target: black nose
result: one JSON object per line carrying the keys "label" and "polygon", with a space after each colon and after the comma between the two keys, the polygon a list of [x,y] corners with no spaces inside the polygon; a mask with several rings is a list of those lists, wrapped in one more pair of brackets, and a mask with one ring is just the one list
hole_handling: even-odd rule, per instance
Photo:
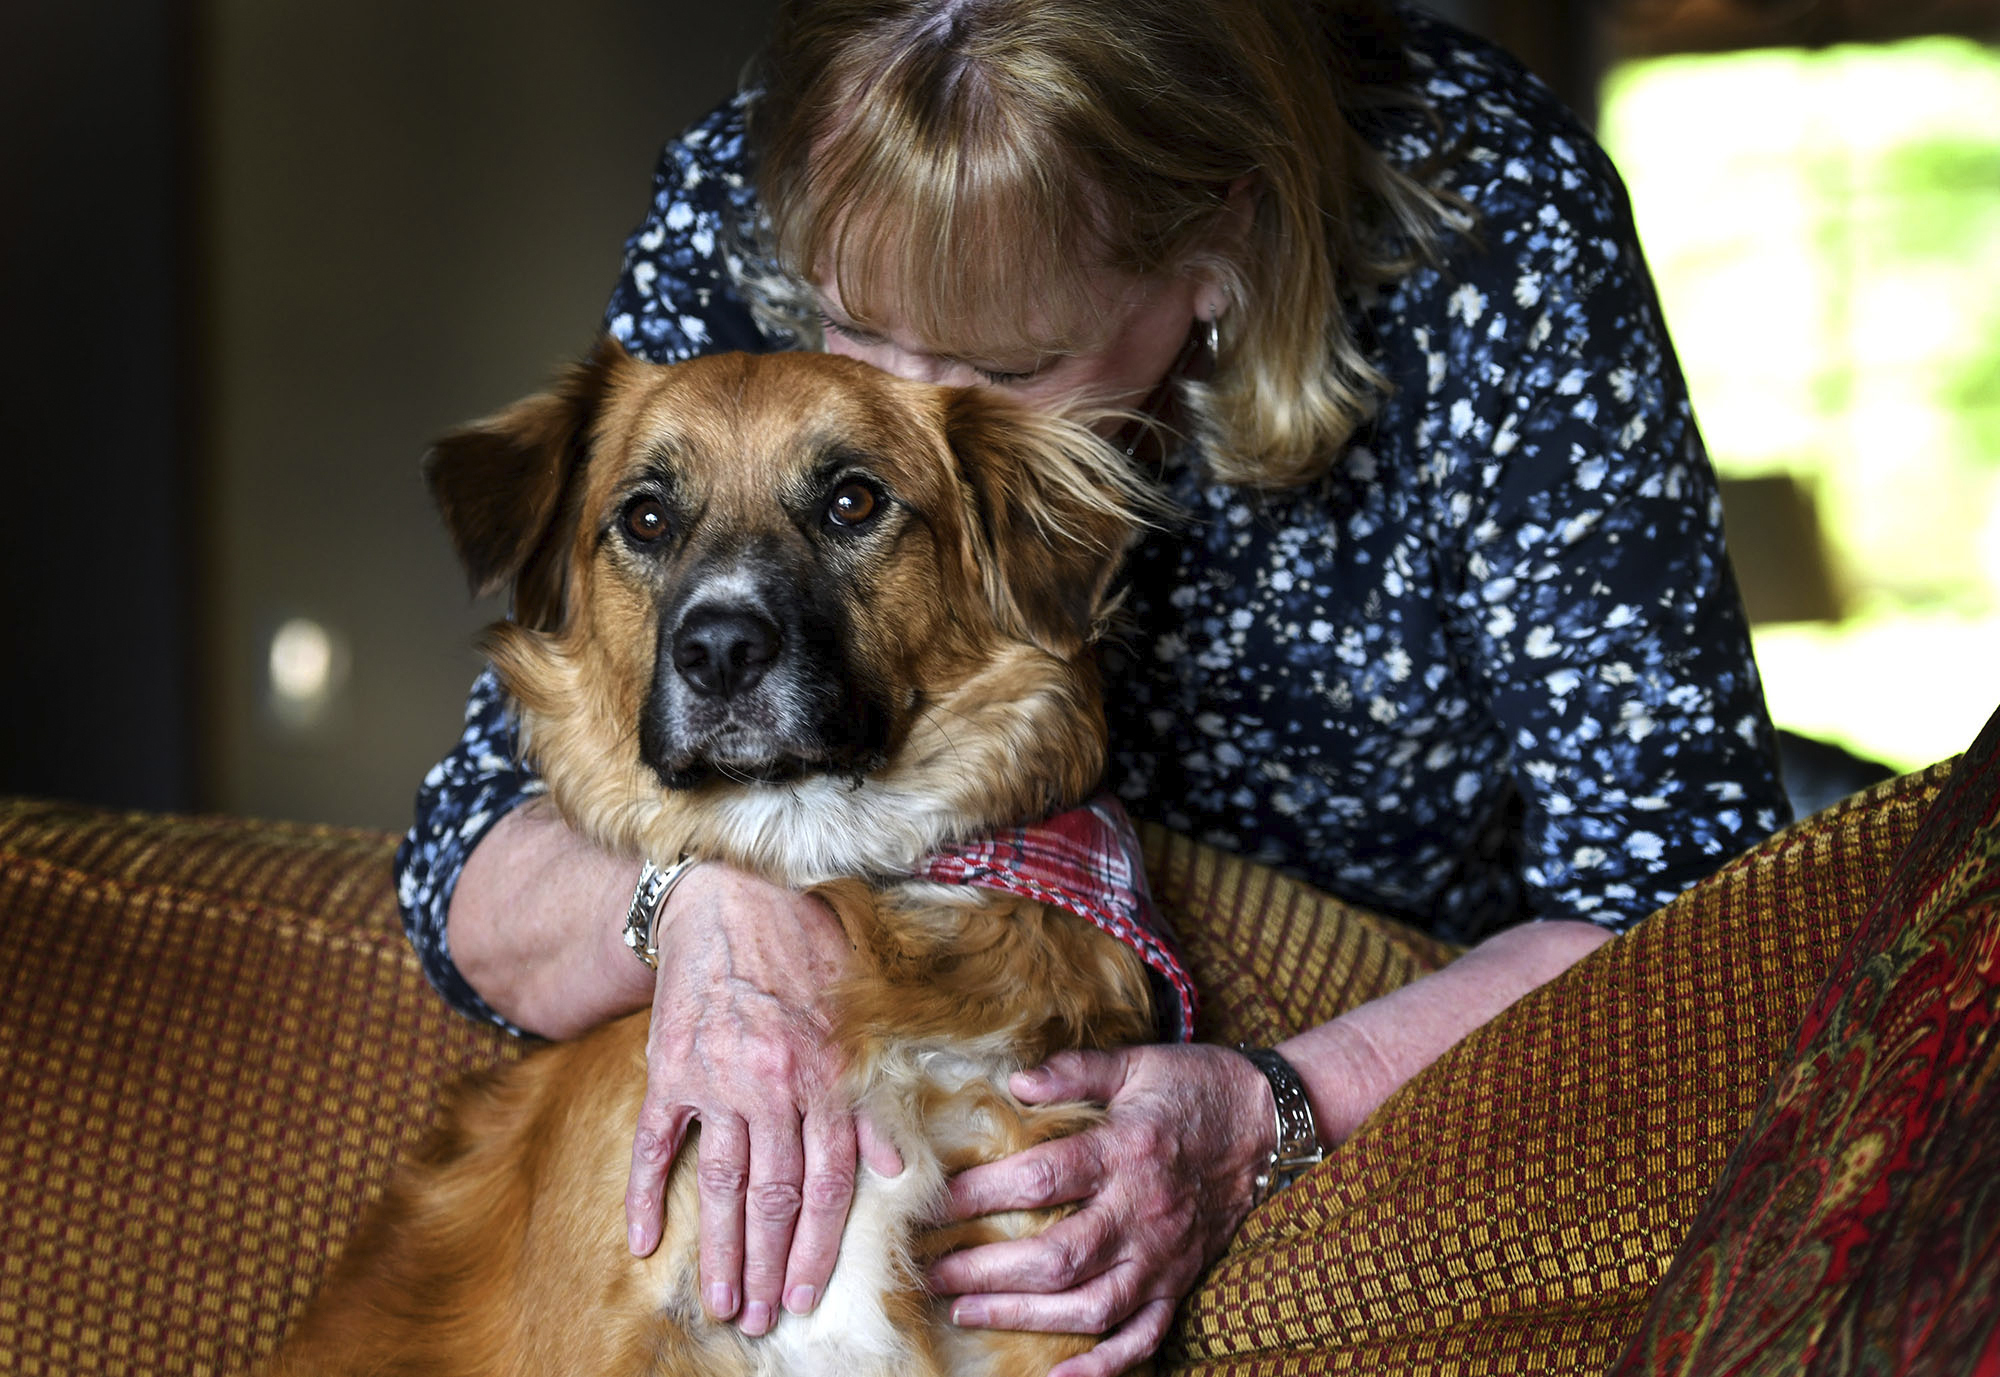
{"label": "black nose", "polygon": [[697,692],[705,696],[730,698],[755,686],[777,658],[781,647],[781,633],[776,625],[756,613],[734,609],[703,607],[689,612],[673,635],[671,651],[675,671]]}

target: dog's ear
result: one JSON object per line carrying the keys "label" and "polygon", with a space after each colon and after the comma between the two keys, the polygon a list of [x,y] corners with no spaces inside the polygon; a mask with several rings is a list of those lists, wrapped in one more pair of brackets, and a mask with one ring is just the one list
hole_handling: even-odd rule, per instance
{"label": "dog's ear", "polygon": [[1068,657],[1095,638],[1119,564],[1148,512],[1158,512],[1160,503],[1133,474],[1125,459],[1084,426],[1030,409],[988,388],[955,389],[948,402],[948,434],[970,502],[972,538],[979,544],[980,580],[1003,628],[1055,654]]}
{"label": "dog's ear", "polygon": [[570,507],[565,497],[577,489],[588,462],[590,429],[614,372],[627,358],[618,343],[606,335],[589,358],[567,370],[551,391],[524,400],[493,416],[450,433],[437,441],[422,462],[426,481],[476,597],[495,593],[512,583],[514,617],[525,626],[553,630],[562,621],[567,580],[562,529]]}

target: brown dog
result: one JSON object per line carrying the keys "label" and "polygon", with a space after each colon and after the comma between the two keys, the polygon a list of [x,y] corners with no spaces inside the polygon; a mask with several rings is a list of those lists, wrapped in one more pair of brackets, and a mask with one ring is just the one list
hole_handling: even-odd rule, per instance
{"label": "brown dog", "polygon": [[846,1092],[893,1136],[907,1169],[891,1180],[862,1169],[835,1273],[819,1308],[754,1340],[705,1318],[697,1297],[695,1152],[684,1149],[669,1181],[664,1242],[645,1260],[625,1249],[621,1200],[645,1078],[645,1014],[542,1051],[468,1092],[439,1139],[392,1187],[278,1359],[276,1374],[537,1374],[1039,1374],[1092,1339],[956,1330],[921,1286],[921,1266],[945,1250],[1046,1228],[1051,1212],[935,1226],[947,1173],[1080,1128],[1090,1110],[1022,1107],[1003,1090],[1006,1075],[1059,1049],[1137,1041],[1152,1027],[1146,972],[1132,951],[1067,912],[984,890],[896,880],[943,843],[1075,804],[1096,781],[1103,761],[1103,720],[1091,649],[1118,560],[1145,500],[1116,456],[1080,427],[1025,411],[986,389],[933,389],[828,355],[719,356],[665,369],[634,362],[609,342],[556,389],[443,440],[429,460],[431,488],[477,589],[512,587],[517,620],[491,629],[485,647],[519,709],[526,745],[568,824],[600,845],[631,855],[713,857],[816,892],[835,909],[855,949],[854,975],[835,995]]}

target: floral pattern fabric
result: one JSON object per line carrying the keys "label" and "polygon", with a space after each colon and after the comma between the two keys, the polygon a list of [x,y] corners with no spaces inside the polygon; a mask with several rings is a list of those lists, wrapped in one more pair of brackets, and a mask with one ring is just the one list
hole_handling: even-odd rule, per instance
{"label": "floral pattern fabric", "polygon": [[[1391,159],[1414,169],[1449,149],[1443,181],[1476,217],[1440,267],[1424,267],[1350,308],[1391,390],[1325,480],[1299,491],[1262,494],[1209,481],[1198,451],[1174,453],[1163,475],[1187,519],[1145,541],[1130,563],[1126,622],[1105,657],[1113,748],[1109,786],[1133,813],[1280,868],[1352,902],[1464,942],[1520,918],[1573,917],[1625,928],[1787,820],[1771,730],[1723,540],[1720,503],[1615,172],[1576,120],[1510,58],[1431,17],[1405,10],[1412,59],[1433,116],[1388,117],[1366,132]],[[724,348],[793,348],[796,340],[763,330],[745,302],[740,226],[756,213],[738,95],[665,150],[648,218],[631,238],[605,323],[634,354],[665,363]],[[474,684],[464,739],[426,781],[398,869],[408,926],[434,982],[463,1008],[492,1017],[450,966],[443,915],[463,859],[500,813],[541,787],[515,760],[514,731],[490,674]]]}
{"label": "floral pattern fabric", "polygon": [[1261,496],[1204,482],[1198,456],[1182,454],[1167,477],[1195,522],[1142,548],[1132,571],[1134,632],[1111,664],[1118,791],[1134,812],[1295,873],[1350,900],[1464,941],[1519,917],[1584,917],[1622,929],[1787,821],[1770,728],[1723,539],[1719,498],[1614,170],[1572,116],[1510,59],[1431,20],[1409,15],[1439,132],[1417,117],[1379,131],[1383,147],[1407,166],[1457,147],[1446,185],[1476,211],[1475,242],[1460,241],[1443,269],[1421,269],[1357,309],[1392,392],[1325,482],[1302,492]]}

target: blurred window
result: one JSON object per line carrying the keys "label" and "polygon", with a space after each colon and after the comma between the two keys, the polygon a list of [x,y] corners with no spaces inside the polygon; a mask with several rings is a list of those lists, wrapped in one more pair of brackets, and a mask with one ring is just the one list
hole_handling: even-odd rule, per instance
{"label": "blurred window", "polygon": [[1599,133],[1624,176],[1707,444],[1726,485],[1731,540],[1750,605],[1770,703],[1779,723],[1905,769],[1963,749],[2000,700],[2000,51],[1962,38],[1921,38],[1894,43],[1650,58],[1614,67],[1604,90]]}

